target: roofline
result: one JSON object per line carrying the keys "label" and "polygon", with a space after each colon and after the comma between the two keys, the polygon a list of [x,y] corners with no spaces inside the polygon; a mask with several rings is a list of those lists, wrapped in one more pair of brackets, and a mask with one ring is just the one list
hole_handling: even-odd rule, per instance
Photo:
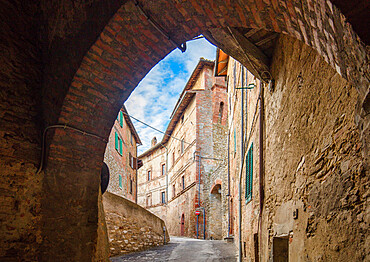
{"label": "roofline", "polygon": [[142,145],[142,143],[138,134],[131,120],[127,111],[126,107],[123,105],[121,109],[123,110],[124,114],[123,114],[125,118],[127,125],[128,123],[129,128],[134,136],[136,141],[136,144],[141,145]]}
{"label": "roofline", "polygon": [[198,63],[193,71],[184,88],[178,100],[170,117],[172,119],[175,113],[175,109],[179,106],[178,105],[181,101],[181,99],[185,92],[186,91],[191,89],[195,83],[196,79],[199,75],[201,71],[205,66],[209,66],[211,67],[215,65],[215,63],[214,61],[202,58],[200,58]]}
{"label": "roofline", "polygon": [[164,135],[163,136],[161,141],[138,156],[139,159],[151,153],[159,147],[165,147],[173,131],[174,130],[170,130],[171,125],[176,124],[178,120],[177,116],[179,116],[178,110],[180,106],[184,103],[186,95],[189,94],[187,103],[191,103],[190,102],[196,94],[198,92],[204,90],[190,90],[195,83],[200,73],[205,66],[213,67],[216,63],[213,61],[202,58],[200,58],[198,63],[193,71],[178,100],[171,115],[169,124],[168,124]]}

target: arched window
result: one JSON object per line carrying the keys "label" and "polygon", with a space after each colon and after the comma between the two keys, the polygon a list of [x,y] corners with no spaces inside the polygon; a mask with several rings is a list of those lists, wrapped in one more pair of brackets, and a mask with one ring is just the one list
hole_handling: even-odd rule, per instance
{"label": "arched window", "polygon": [[222,121],[223,110],[224,106],[224,102],[220,102],[219,110],[218,123],[221,123]]}

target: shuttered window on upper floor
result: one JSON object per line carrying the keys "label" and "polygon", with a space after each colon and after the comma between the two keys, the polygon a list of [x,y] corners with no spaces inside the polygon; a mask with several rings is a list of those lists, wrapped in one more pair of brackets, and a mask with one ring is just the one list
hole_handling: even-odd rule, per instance
{"label": "shuttered window on upper floor", "polygon": [[252,143],[248,151],[246,159],[246,182],[245,193],[246,203],[250,201],[252,197],[253,181],[253,143]]}

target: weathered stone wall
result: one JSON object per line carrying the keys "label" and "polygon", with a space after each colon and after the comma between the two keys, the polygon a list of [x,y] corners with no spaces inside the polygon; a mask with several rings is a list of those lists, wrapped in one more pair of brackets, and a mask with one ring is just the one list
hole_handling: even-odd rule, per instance
{"label": "weathered stone wall", "polygon": [[[273,59],[272,70],[276,85],[274,91],[264,88],[265,104],[264,129],[264,201],[262,225],[262,233],[258,228],[259,203],[259,123],[260,119],[257,101],[259,90],[258,86],[248,92],[248,111],[247,131],[252,131],[250,142],[246,148],[253,142],[253,190],[252,199],[249,203],[242,202],[242,253],[246,262],[255,257],[255,233],[259,238],[261,261],[268,261],[273,258],[272,250],[274,237],[289,238],[289,261],[368,261],[368,232],[369,216],[366,208],[368,196],[368,171],[366,167],[366,159],[362,157],[364,146],[360,140],[359,132],[355,123],[355,110],[357,95],[355,88],[335,72],[315,51],[298,41],[286,36],[281,36],[278,40]],[[229,114],[230,124],[230,154],[232,175],[231,184],[232,190],[231,197],[237,199],[240,159],[240,135],[237,131],[236,157],[233,161],[233,128],[240,130],[240,113]],[[230,112],[238,112],[240,108],[240,91],[235,93],[230,88],[232,81],[228,84],[231,100],[237,109]],[[237,223],[238,219],[238,203],[234,199],[234,231],[237,245],[239,240]],[[256,127],[251,129],[251,119],[257,106]],[[245,170],[242,171],[242,200],[245,193]],[[237,66],[235,81],[239,79],[240,70]],[[293,211],[298,213],[297,217],[293,217]],[[248,77],[248,83],[254,79]],[[233,66],[229,66],[229,70],[233,70]]]}
{"label": "weathered stone wall", "polygon": [[165,239],[163,228],[166,226],[163,220],[136,204],[126,199],[111,193],[107,192],[103,194],[103,204],[104,208],[109,240],[110,256],[114,256],[144,250],[156,246],[163,245],[164,241],[169,242],[168,230],[166,228]]}
{"label": "weathered stone wall", "polygon": [[[57,123],[66,124],[100,136],[104,139],[108,137],[116,115],[129,94],[146,73],[176,46],[151,26],[132,1],[81,1],[35,1],[28,3],[21,1],[1,1],[2,54],[1,83],[1,117],[1,162],[4,172],[3,187],[5,215],[2,224],[4,235],[1,253],[29,258],[39,253],[44,258],[87,260],[91,258],[96,241],[99,175],[105,144],[95,138],[60,129],[48,135],[45,176],[34,175],[39,162],[41,135],[44,127]],[[328,1],[272,1],[268,3],[263,1],[234,1],[221,3],[215,8],[209,8],[206,2],[186,1],[180,2],[163,0],[143,3],[144,7],[159,24],[164,26],[174,40],[181,44],[211,27],[243,27],[262,28],[284,33],[302,40],[313,48],[358,89],[359,97],[355,120],[361,132],[362,143],[367,149],[362,151],[368,163],[369,111],[369,53],[339,10]],[[70,231],[80,231],[81,235],[71,237]],[[41,200],[43,222],[39,225]],[[38,244],[42,242],[42,253],[36,252]],[[43,189],[45,196],[39,197]]]}
{"label": "weathered stone wall", "polygon": [[[369,175],[366,160],[362,156],[364,147],[359,138],[359,131],[355,124],[355,110],[357,95],[355,88],[335,72],[315,51],[299,42],[288,37],[281,37],[275,51],[272,67],[273,76],[276,80],[276,87],[274,92],[265,91],[266,99],[265,136],[265,181],[266,207],[263,216],[264,230],[261,235],[269,237],[264,242],[263,256],[266,260],[270,254],[272,237],[290,234],[290,258],[295,261],[303,260],[324,261],[365,261],[369,259],[369,226],[368,193]],[[294,209],[298,209],[298,218],[294,220],[292,214]]]}

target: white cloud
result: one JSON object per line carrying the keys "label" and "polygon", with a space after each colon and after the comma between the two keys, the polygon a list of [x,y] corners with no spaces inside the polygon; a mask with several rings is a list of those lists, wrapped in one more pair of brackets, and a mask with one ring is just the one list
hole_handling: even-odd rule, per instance
{"label": "white cloud", "polygon": [[[195,67],[201,57],[211,60],[215,60],[215,47],[206,40],[203,39],[187,42],[187,49],[185,53],[181,53],[177,48],[156,65],[139,84],[129,97],[125,104],[129,114],[154,127],[164,132],[168,124],[170,115],[187,81]],[[150,148],[151,139],[156,136],[158,141],[162,139],[163,134],[156,131],[132,119],[132,121],[144,145],[139,147],[139,154]]]}

